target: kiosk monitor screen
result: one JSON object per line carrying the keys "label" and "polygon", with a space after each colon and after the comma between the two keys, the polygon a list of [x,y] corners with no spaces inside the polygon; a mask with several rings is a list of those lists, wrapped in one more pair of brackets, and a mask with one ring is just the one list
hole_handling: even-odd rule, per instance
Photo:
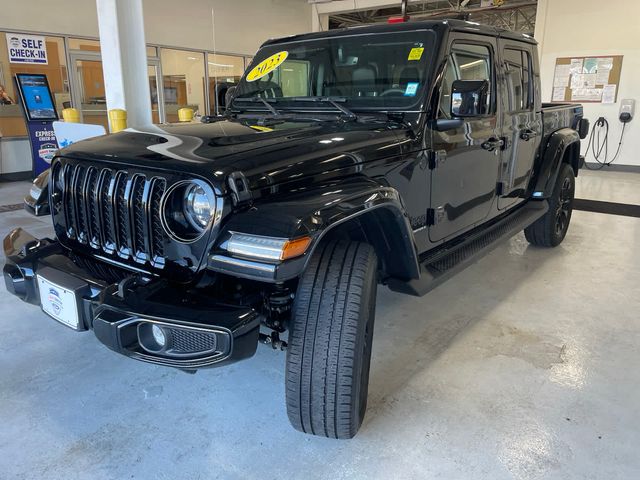
{"label": "kiosk monitor screen", "polygon": [[24,74],[20,73],[16,75],[16,80],[26,115],[28,121],[53,121],[58,119],[58,117],[46,75],[40,74]]}

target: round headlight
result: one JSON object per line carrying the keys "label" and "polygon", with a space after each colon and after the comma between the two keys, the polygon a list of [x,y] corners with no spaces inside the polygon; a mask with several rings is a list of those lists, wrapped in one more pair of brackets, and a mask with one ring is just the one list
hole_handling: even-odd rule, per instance
{"label": "round headlight", "polygon": [[214,221],[220,207],[219,202],[212,188],[201,179],[179,181],[171,186],[163,197],[161,205],[162,214],[161,219],[163,227],[168,234],[177,241],[184,243],[195,242],[205,234]]}
{"label": "round headlight", "polygon": [[207,226],[215,213],[215,204],[214,199],[210,197],[203,187],[197,184],[193,184],[186,189],[185,196],[185,216],[192,226],[200,231],[204,230]]}

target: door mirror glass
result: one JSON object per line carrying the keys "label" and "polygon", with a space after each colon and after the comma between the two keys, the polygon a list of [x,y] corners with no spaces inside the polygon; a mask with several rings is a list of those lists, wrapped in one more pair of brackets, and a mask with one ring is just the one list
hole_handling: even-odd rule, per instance
{"label": "door mirror glass", "polygon": [[224,95],[224,99],[222,107],[223,107],[223,111],[230,107],[229,106],[237,87],[235,85],[227,88]]}
{"label": "door mirror glass", "polygon": [[451,100],[451,115],[454,117],[469,117],[480,116],[488,114],[488,106],[489,82],[485,80],[457,80],[452,83]]}

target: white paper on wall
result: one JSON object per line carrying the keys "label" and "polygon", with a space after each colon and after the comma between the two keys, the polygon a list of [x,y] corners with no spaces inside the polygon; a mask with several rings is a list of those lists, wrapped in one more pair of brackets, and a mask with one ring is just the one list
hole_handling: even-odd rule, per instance
{"label": "white paper on wall", "polygon": [[569,85],[570,73],[571,75],[570,65],[557,65],[555,70],[554,83],[554,87],[568,87]]}
{"label": "white paper on wall", "polygon": [[576,89],[581,87],[583,83],[583,74],[573,73],[572,72],[570,85],[571,89]]}
{"label": "white paper on wall", "polygon": [[596,84],[596,78],[597,74],[594,73],[590,74],[586,74],[572,74],[571,79],[571,89],[591,89],[595,88]]}
{"label": "white paper on wall", "polygon": [[611,57],[605,57],[601,58],[597,58],[597,70],[600,71],[608,70],[609,71],[613,69],[613,58]]}
{"label": "white paper on wall", "polygon": [[565,93],[565,87],[555,87],[557,88],[553,88],[553,92],[552,99],[553,102],[559,102],[564,101]]}
{"label": "white paper on wall", "polygon": [[583,74],[583,82],[584,82],[582,86],[585,88],[595,88],[596,84],[596,80],[597,74],[595,73],[586,73],[588,74]]}
{"label": "white paper on wall", "polygon": [[609,80],[610,70],[599,70],[596,75],[596,84],[601,85],[605,85],[609,83]]}
{"label": "white paper on wall", "polygon": [[583,60],[584,59],[581,58],[577,59],[571,59],[570,68],[570,70],[572,74],[581,74],[583,70]]}
{"label": "white paper on wall", "polygon": [[572,90],[572,101],[582,101],[601,102],[603,89],[599,88],[577,88]]}
{"label": "white paper on wall", "polygon": [[604,86],[602,93],[602,104],[611,104],[615,103],[616,93],[617,89],[617,85],[613,84],[609,84]]}

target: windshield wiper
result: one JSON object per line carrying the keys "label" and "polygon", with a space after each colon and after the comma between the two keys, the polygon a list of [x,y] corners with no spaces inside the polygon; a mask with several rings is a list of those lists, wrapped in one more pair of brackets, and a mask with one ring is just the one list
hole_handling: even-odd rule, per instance
{"label": "windshield wiper", "polygon": [[[271,105],[266,99],[260,96],[256,96],[248,98],[235,98],[233,102],[240,101],[254,102],[259,102],[263,104],[269,111],[271,113],[275,116],[279,116],[282,114],[278,110]],[[272,100],[275,102],[275,99]]]}
{"label": "windshield wiper", "polygon": [[345,106],[340,104],[348,100],[344,97],[322,97],[318,96],[314,97],[304,97],[288,97],[287,100],[304,102],[305,101],[311,102],[328,103],[335,107],[336,109],[340,111],[350,120],[357,120],[357,114],[352,111]]}

